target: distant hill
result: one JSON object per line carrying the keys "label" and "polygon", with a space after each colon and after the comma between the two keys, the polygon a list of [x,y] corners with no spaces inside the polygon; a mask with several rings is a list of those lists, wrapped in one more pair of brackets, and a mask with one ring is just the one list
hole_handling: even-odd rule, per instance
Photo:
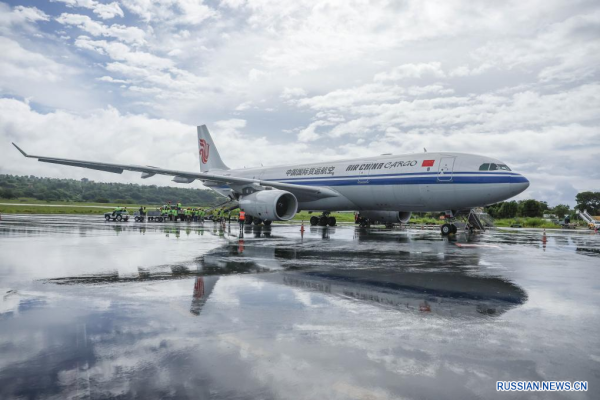
{"label": "distant hill", "polygon": [[208,189],[176,188],[172,187],[160,187],[153,185],[146,186],[135,184],[109,183],[102,183],[91,181],[85,178],[81,180],[67,179],[43,178],[28,176],[0,175],[0,199],[13,199],[22,197],[48,201],[60,201],[135,204],[153,204],[160,205],[170,201],[175,202],[179,201],[186,205],[194,205],[203,206],[212,205],[222,202],[223,198],[212,191]]}

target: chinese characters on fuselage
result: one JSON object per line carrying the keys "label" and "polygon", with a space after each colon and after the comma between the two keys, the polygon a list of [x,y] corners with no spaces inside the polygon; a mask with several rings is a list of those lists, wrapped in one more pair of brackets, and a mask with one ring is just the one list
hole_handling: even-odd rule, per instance
{"label": "chinese characters on fuselage", "polygon": [[286,175],[290,176],[313,175],[334,175],[335,166],[330,166],[328,167],[321,167],[303,168],[291,169],[286,171]]}

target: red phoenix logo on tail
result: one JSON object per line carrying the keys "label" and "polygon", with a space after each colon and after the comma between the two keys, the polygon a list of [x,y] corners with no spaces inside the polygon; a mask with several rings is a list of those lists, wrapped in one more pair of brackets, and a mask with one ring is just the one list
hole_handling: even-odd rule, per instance
{"label": "red phoenix logo on tail", "polygon": [[200,139],[200,148],[199,152],[201,161],[204,164],[206,164],[208,160],[209,156],[209,145],[204,139]]}

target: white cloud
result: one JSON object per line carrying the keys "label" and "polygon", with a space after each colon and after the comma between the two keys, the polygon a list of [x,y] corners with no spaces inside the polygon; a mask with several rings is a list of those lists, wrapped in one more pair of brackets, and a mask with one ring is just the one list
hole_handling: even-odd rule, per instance
{"label": "white cloud", "polygon": [[559,22],[552,23],[536,32],[534,36],[525,38],[494,40],[479,48],[472,53],[473,58],[479,62],[505,69],[537,70],[539,79],[543,82],[557,81],[581,81],[598,75],[600,66],[600,44],[597,33],[600,28],[600,9],[593,12],[573,16]]}
{"label": "white cloud", "polygon": [[203,0],[157,0],[153,1],[143,0],[123,0],[122,3],[129,11],[137,15],[148,22],[162,22],[173,25],[198,25],[208,19],[218,17],[218,12],[210,7],[204,4]]}
{"label": "white cloud", "polygon": [[129,82],[126,80],[115,79],[110,76],[103,76],[97,79],[100,81],[114,83],[120,83],[124,84]]}
{"label": "white cloud", "polygon": [[51,18],[44,12],[36,7],[31,7],[17,6],[11,9],[8,5],[0,2],[0,32],[4,32],[8,34],[13,33],[11,30],[17,27],[31,28],[31,25],[39,21],[47,21]]}
{"label": "white cloud", "polygon": [[293,98],[306,96],[306,94],[307,94],[305,90],[301,88],[294,88],[284,87],[282,92],[281,93],[280,98],[288,100]]}
{"label": "white cloud", "polygon": [[438,78],[444,78],[446,75],[441,67],[441,63],[437,62],[429,62],[431,63],[409,64],[404,64],[396,67],[390,71],[376,74],[374,78],[375,81],[396,81],[409,78],[420,78],[426,76],[430,76]]}
{"label": "white cloud", "polygon": [[98,36],[113,37],[125,42],[140,45],[145,43],[145,32],[137,27],[134,27],[115,24],[108,26],[96,21],[85,15],[63,13],[55,20],[64,25],[73,25],[90,34],[93,36]]}
{"label": "white cloud", "polygon": [[309,142],[317,140],[320,138],[320,134],[316,133],[316,129],[321,126],[325,126],[332,125],[331,123],[324,121],[316,121],[311,123],[308,127],[302,130],[298,134],[298,140],[301,142]]}
{"label": "white cloud", "polygon": [[[9,143],[16,142],[31,154],[44,154],[67,157],[113,162],[150,165],[174,169],[196,171],[198,167],[195,127],[167,119],[151,118],[145,115],[123,114],[111,107],[95,110],[83,115],[60,111],[45,113],[35,112],[27,102],[6,98],[0,100],[0,143],[7,144],[0,147],[0,173],[37,175],[78,179],[84,177],[102,181],[134,182],[148,184],[173,184],[169,178],[159,177],[141,182],[137,173],[127,173],[123,175],[110,174],[83,169],[55,166],[24,159]],[[313,159],[312,155],[305,152],[306,148],[304,144],[273,143],[264,137],[250,137],[244,133],[247,123],[244,119],[227,119],[209,123],[209,128],[224,161],[232,168],[255,167],[263,163],[272,165]],[[116,142],[120,143],[118,150],[112,145]],[[261,151],[248,151],[250,147]]]}
{"label": "white cloud", "polygon": [[[279,154],[256,151],[268,159],[245,155],[243,165],[309,159],[306,154],[326,159],[353,156],[357,140],[364,140],[361,146],[377,155],[396,147],[400,151],[420,150],[425,140],[430,151],[439,143],[467,145],[476,153],[505,155],[505,146],[489,147],[498,137],[514,141],[520,134],[542,142],[541,134],[548,136],[546,152],[571,161],[572,157],[553,137],[563,140],[566,127],[573,130],[573,140],[587,143],[582,153],[589,158],[588,130],[597,125],[600,6],[592,0],[568,3],[558,0],[533,0],[529,2],[474,3],[463,0],[427,2],[408,0],[401,4],[384,0],[332,0],[317,4],[309,0],[254,1],[228,0],[217,2],[170,0],[126,0],[122,1],[60,0],[68,6],[83,8],[89,16],[73,14],[54,15],[56,7],[9,7],[0,2],[0,26],[8,51],[0,57],[3,70],[0,85],[2,96],[33,97],[32,104],[50,112],[57,106],[68,112],[81,112],[113,105],[122,116],[145,113],[160,119],[183,121],[190,126],[203,122],[228,121],[244,112],[245,127],[222,129],[239,153],[250,154],[243,146],[258,144]],[[542,160],[550,169],[564,168],[553,158],[534,153],[537,161],[526,162],[524,152],[537,150],[525,146],[515,165],[535,174],[540,183],[553,172],[531,169]],[[117,5],[125,17],[112,26],[99,18],[120,18],[119,11],[91,14],[101,6]],[[584,187],[589,175],[578,169],[570,171],[576,189]],[[42,22],[55,18],[64,23],[58,27]],[[289,160],[281,155],[289,153],[289,143],[295,153]],[[545,195],[556,186],[544,184]],[[398,147],[398,134],[407,140]],[[86,36],[76,34],[82,28]]]}
{"label": "white cloud", "polygon": [[0,53],[2,56],[0,59],[0,64],[2,72],[1,79],[3,87],[9,84],[10,80],[17,79],[29,79],[33,81],[49,81],[53,82],[60,81],[65,71],[63,66],[57,63],[41,54],[26,50],[20,44],[13,40],[4,37],[0,37]]}
{"label": "white cloud", "polygon": [[252,102],[245,102],[240,104],[234,109],[237,111],[243,111],[248,109],[251,108],[252,104]]}
{"label": "white cloud", "polygon": [[135,67],[142,67],[160,70],[173,67],[174,63],[169,59],[159,57],[149,53],[138,51],[132,51],[126,44],[115,42],[108,42],[104,40],[91,40],[89,37],[81,36],[74,42],[77,47],[94,51],[99,53],[108,55],[111,59],[121,61],[127,61],[128,65]]}
{"label": "white cloud", "polygon": [[69,7],[80,7],[90,9],[102,19],[109,19],[113,18],[117,16],[124,17],[124,14],[118,3],[114,2],[108,3],[103,3],[93,0],[50,0],[53,2],[60,2],[64,3]]}

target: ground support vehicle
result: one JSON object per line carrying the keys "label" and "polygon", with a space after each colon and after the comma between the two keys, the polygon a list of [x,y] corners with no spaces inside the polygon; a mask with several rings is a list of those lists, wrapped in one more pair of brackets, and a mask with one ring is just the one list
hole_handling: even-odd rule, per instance
{"label": "ground support vehicle", "polygon": [[129,214],[127,211],[123,210],[117,210],[119,211],[108,212],[104,214],[105,221],[117,221],[121,222],[122,221],[127,222],[129,218]]}

